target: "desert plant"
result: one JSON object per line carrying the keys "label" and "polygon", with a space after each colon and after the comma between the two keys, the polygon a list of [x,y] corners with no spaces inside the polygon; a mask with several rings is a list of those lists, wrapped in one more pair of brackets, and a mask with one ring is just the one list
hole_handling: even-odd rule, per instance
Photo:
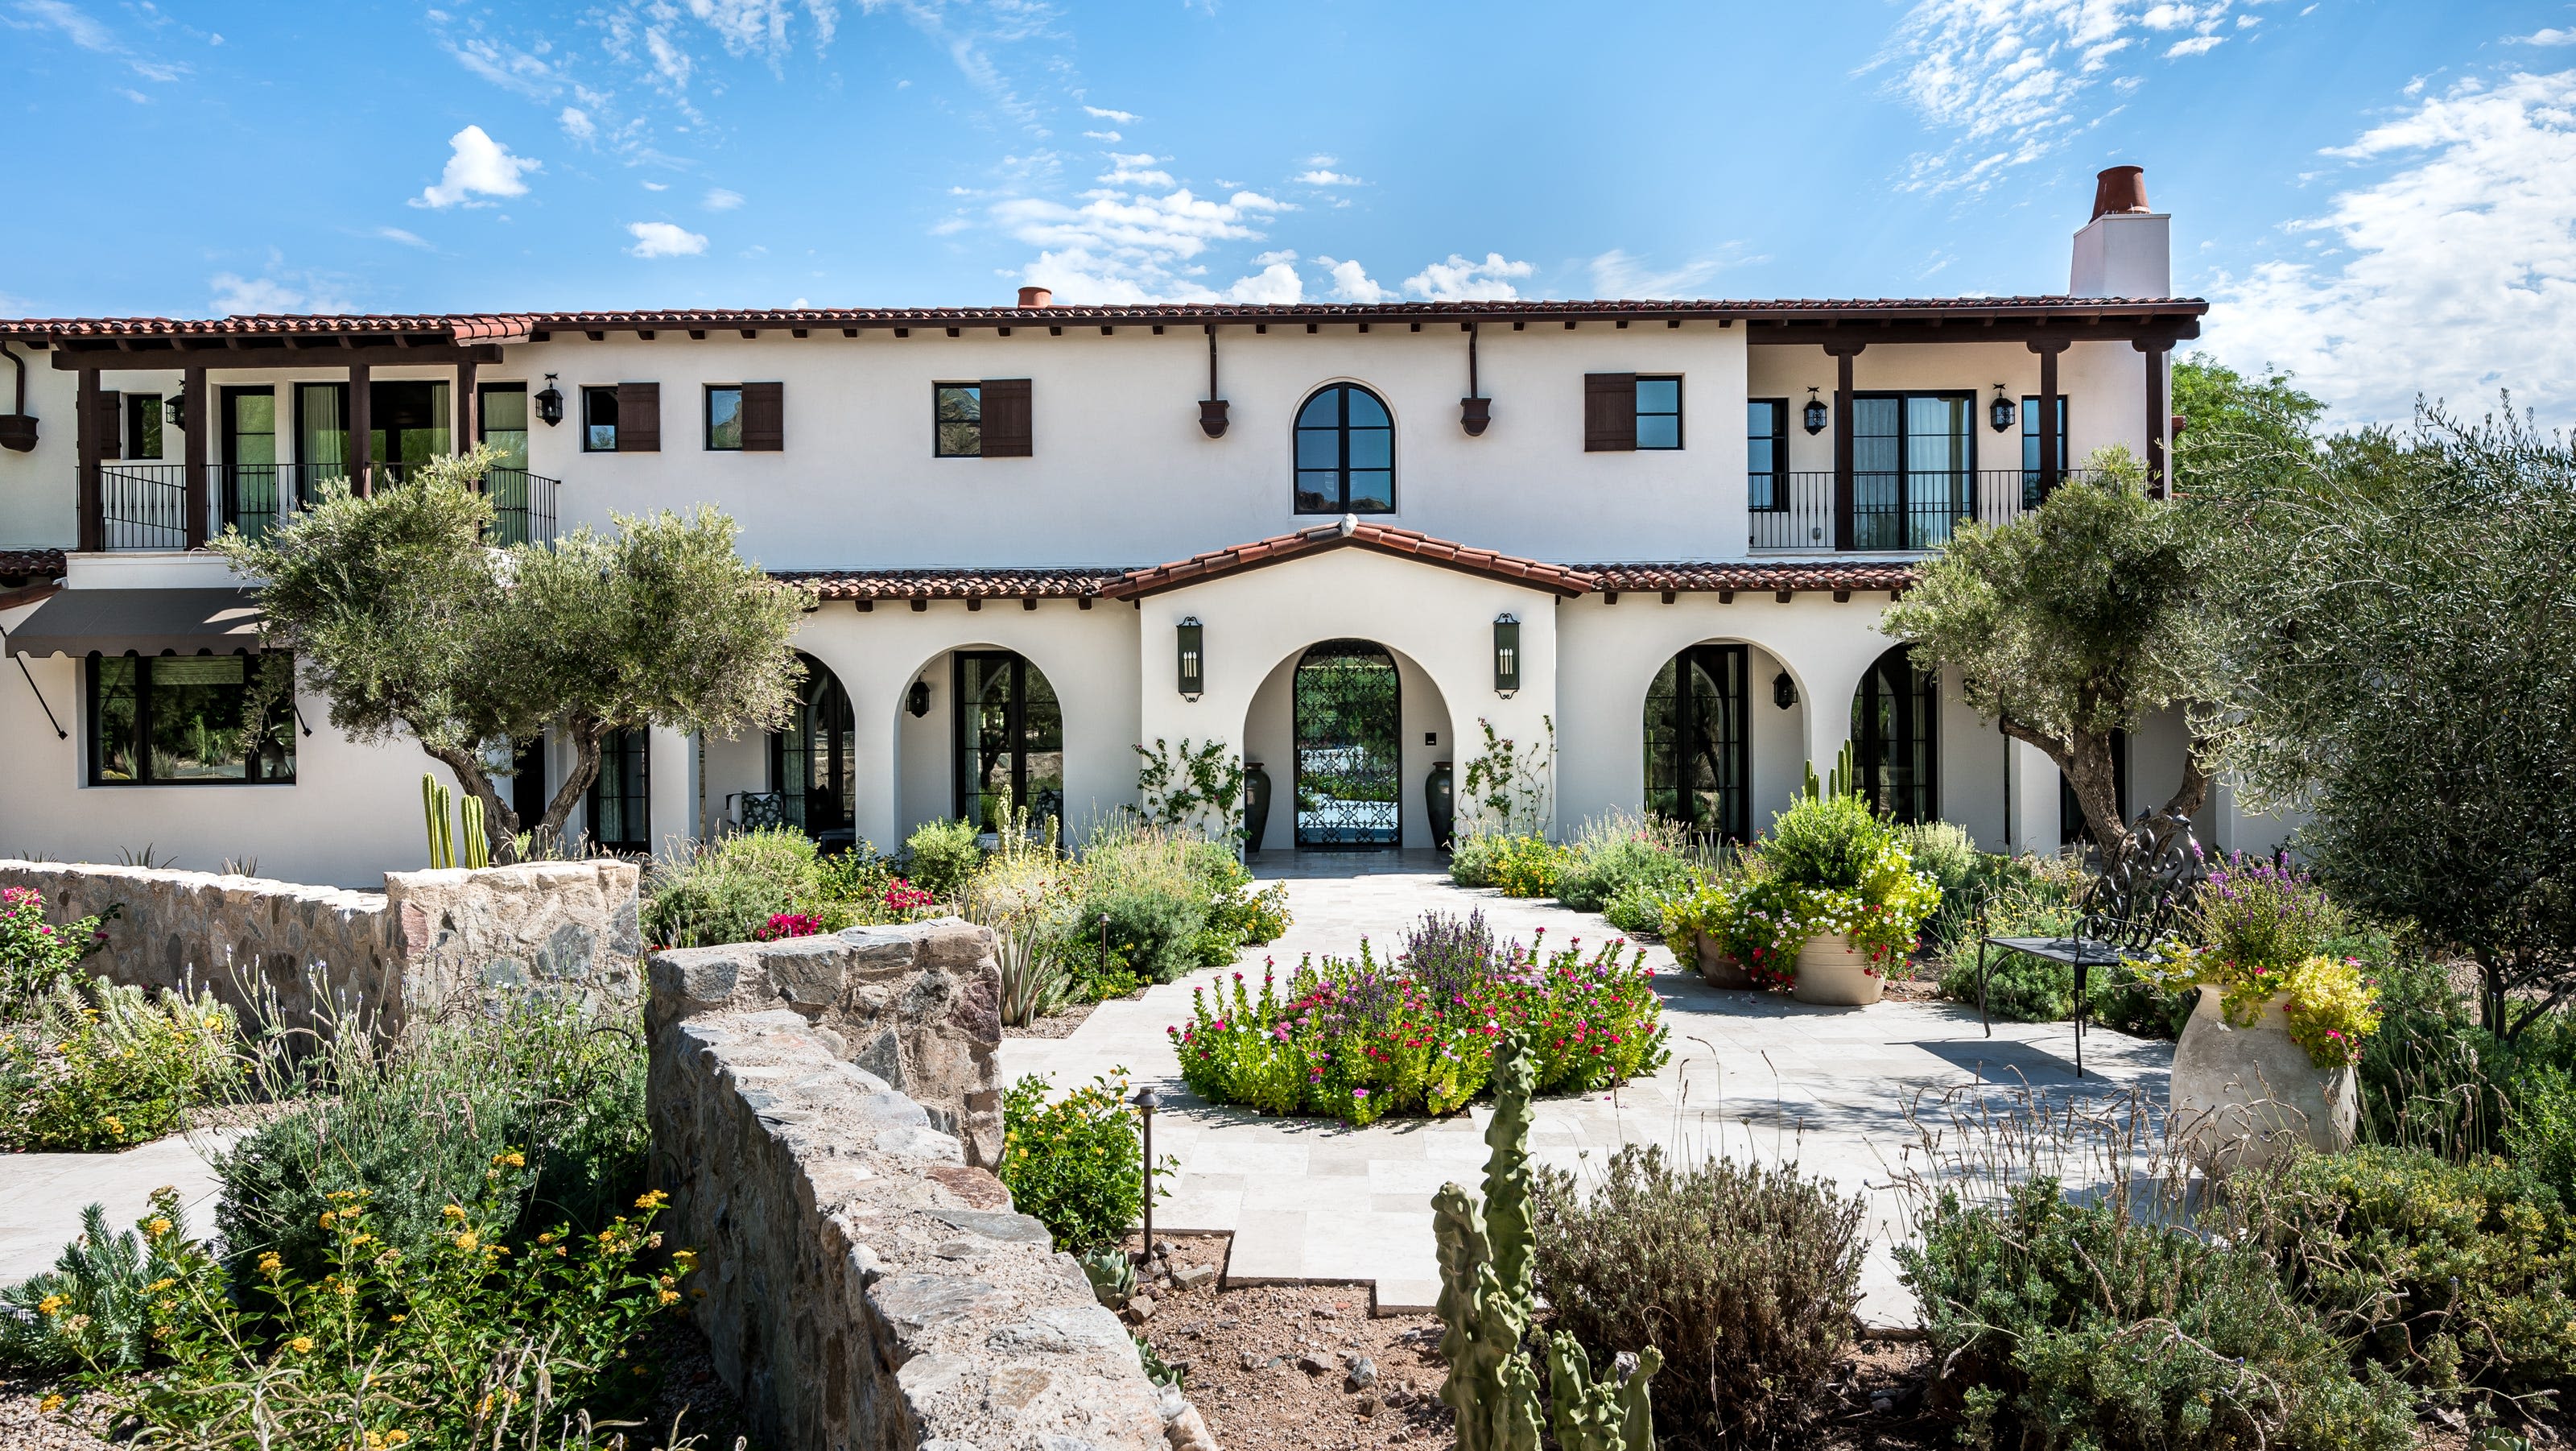
{"label": "desert plant", "polygon": [[647,868],[640,919],[647,940],[667,946],[687,947],[757,940],[760,929],[773,915],[794,910],[820,897],[821,871],[813,841],[793,827],[774,827],[731,834],[708,842],[681,843]]}
{"label": "desert plant", "polygon": [[60,1372],[88,1365],[114,1371],[137,1370],[156,1356],[151,1308],[154,1296],[168,1289],[178,1264],[176,1253],[188,1240],[178,1192],[166,1187],[153,1191],[146,1214],[133,1231],[111,1232],[103,1207],[92,1203],[82,1212],[83,1232],[64,1248],[53,1269],[0,1289],[0,1367]]}
{"label": "desert plant", "polygon": [[[1030,1074],[1012,1085],[1004,1095],[1005,1144],[997,1176],[1011,1190],[1014,1207],[1046,1224],[1058,1249],[1081,1254],[1119,1247],[1143,1209],[1144,1163],[1136,1113],[1127,1103],[1127,1072],[1122,1067],[1050,1102],[1048,1081]],[[1170,1160],[1157,1169],[1166,1182],[1178,1164]]]}
{"label": "desert plant", "polygon": [[66,975],[34,1001],[31,1021],[0,1036],[0,1150],[81,1151],[119,1148],[160,1137],[185,1127],[190,1111],[217,1095],[237,1072],[233,1052],[239,1026],[233,1010],[207,993],[160,992]]}
{"label": "desert plant", "polygon": [[1613,898],[1638,889],[1650,894],[1677,891],[1686,887],[1701,871],[1685,827],[1663,819],[1615,812],[1586,822],[1566,851],[1566,859],[1557,874],[1556,896],[1565,906],[1581,911],[1602,911]]}
{"label": "desert plant", "polygon": [[105,913],[59,924],[46,922],[43,895],[32,888],[0,887],[0,1022],[14,1021],[26,1010],[32,999],[106,942],[104,923],[121,914],[121,904],[112,904]]}
{"label": "desert plant", "polygon": [[932,893],[941,903],[953,900],[984,858],[975,824],[960,818],[926,821],[906,838],[901,860],[904,876],[914,888]]}

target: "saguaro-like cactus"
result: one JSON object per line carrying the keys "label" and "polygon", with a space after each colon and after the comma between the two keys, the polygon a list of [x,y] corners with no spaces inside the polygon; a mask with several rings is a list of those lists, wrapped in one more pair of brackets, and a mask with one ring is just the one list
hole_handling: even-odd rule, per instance
{"label": "saguaro-like cactus", "polygon": [[480,869],[490,865],[489,838],[486,828],[485,808],[481,798],[469,792],[458,801],[458,813],[463,836],[463,865],[469,869]]}
{"label": "saguaro-like cactus", "polygon": [[444,869],[454,866],[452,831],[448,817],[449,792],[438,784],[432,775],[424,773],[422,780],[424,815],[428,839],[430,869]]}
{"label": "saguaro-like cactus", "polygon": [[1858,795],[1858,774],[1856,756],[1853,744],[1846,740],[1825,780],[1821,783],[1814,772],[1812,760],[1806,763],[1804,769],[1804,794],[1812,799]]}
{"label": "saguaro-like cactus", "polygon": [[[1438,1308],[1445,1326],[1441,1350],[1451,1369],[1440,1394],[1456,1415],[1458,1451],[1537,1451],[1540,1426],[1539,1378],[1527,1346],[1535,1300],[1527,1136],[1535,1073],[1518,1033],[1498,1044],[1492,1078],[1497,1098],[1485,1137],[1489,1150],[1481,1207],[1458,1183],[1446,1184],[1433,1198],[1438,1256],[1443,1282]],[[1549,1428],[1565,1451],[1653,1451],[1648,1387],[1661,1358],[1649,1348],[1627,1382],[1592,1382],[1588,1357],[1569,1335],[1558,1334],[1550,1344]]]}

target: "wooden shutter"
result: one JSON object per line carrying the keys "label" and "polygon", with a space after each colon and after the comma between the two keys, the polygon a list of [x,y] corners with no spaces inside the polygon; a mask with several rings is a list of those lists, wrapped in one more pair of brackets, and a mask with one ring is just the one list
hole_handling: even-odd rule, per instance
{"label": "wooden shutter", "polygon": [[660,450],[661,431],[658,383],[620,383],[616,388],[618,412],[617,452],[656,452]]}
{"label": "wooden shutter", "polygon": [[757,382],[741,384],[742,448],[746,451],[783,451],[783,382]]}
{"label": "wooden shutter", "polygon": [[1032,396],[1030,379],[987,380],[980,383],[981,452],[984,457],[1033,457]]}
{"label": "wooden shutter", "polygon": [[116,390],[99,390],[94,396],[93,412],[88,420],[95,457],[104,460],[123,459],[123,412],[122,393]]}
{"label": "wooden shutter", "polygon": [[1636,376],[1632,373],[1601,373],[1585,375],[1585,451],[1632,451],[1636,448],[1635,397]]}

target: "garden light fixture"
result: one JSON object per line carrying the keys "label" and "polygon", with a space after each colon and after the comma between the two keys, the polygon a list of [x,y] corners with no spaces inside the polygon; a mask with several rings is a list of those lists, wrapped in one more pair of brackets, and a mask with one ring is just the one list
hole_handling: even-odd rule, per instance
{"label": "garden light fixture", "polygon": [[184,386],[181,390],[173,393],[166,398],[164,403],[168,424],[174,427],[184,427],[186,422],[186,396]]}
{"label": "garden light fixture", "polygon": [[913,717],[920,718],[926,715],[930,707],[931,692],[926,680],[916,679],[911,685],[907,693],[907,709]]}
{"label": "garden light fixture", "polygon": [[1144,1246],[1140,1261],[1150,1263],[1155,1253],[1152,1222],[1155,1193],[1153,1179],[1152,1126],[1155,1112],[1159,1106],[1159,1094],[1151,1084],[1138,1089],[1129,1101],[1139,1110],[1142,1123],[1142,1158],[1143,1166],[1142,1225]]}
{"label": "garden light fixture", "polygon": [[1829,422],[1829,409],[1818,395],[1818,388],[1811,385],[1809,399],[1803,407],[1803,425],[1807,433],[1812,436],[1821,433]]}
{"label": "garden light fixture", "polygon": [[1521,684],[1520,653],[1520,624],[1514,615],[1506,613],[1496,617],[1493,625],[1494,643],[1494,688],[1499,697],[1509,699],[1515,696]]}
{"label": "garden light fixture", "polygon": [[1181,620],[1177,627],[1178,667],[1178,691],[1187,701],[1197,702],[1204,690],[1203,625],[1194,615]]}
{"label": "garden light fixture", "polygon": [[561,391],[555,384],[556,374],[550,372],[544,376],[546,385],[535,397],[537,415],[549,428],[560,424],[564,415],[564,400]]}
{"label": "garden light fixture", "polygon": [[2011,427],[2015,417],[2015,405],[2005,392],[2005,385],[2000,382],[1994,385],[1997,394],[1990,404],[1990,419],[1992,428],[1999,433]]}

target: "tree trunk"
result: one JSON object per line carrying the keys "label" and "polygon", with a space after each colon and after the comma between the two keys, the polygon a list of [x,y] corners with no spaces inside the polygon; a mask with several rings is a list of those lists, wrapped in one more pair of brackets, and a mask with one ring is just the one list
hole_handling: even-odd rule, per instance
{"label": "tree trunk", "polygon": [[519,828],[516,816],[498,791],[479,753],[437,748],[424,745],[424,751],[449,768],[461,787],[480,799],[484,807],[484,826],[492,862],[503,864],[513,859],[512,847]]}
{"label": "tree trunk", "polygon": [[570,772],[549,803],[538,829],[560,842],[563,837],[563,828],[573,810],[596,780],[600,768],[601,744],[607,728],[596,723],[574,723],[565,727],[565,735],[574,750]]}
{"label": "tree trunk", "polygon": [[2042,750],[2066,779],[2083,812],[2089,832],[2105,859],[2124,848],[2129,834],[2119,816],[2116,778],[2110,732],[2075,732],[2069,739],[2048,735],[2007,717],[1998,723],[2005,734]]}

